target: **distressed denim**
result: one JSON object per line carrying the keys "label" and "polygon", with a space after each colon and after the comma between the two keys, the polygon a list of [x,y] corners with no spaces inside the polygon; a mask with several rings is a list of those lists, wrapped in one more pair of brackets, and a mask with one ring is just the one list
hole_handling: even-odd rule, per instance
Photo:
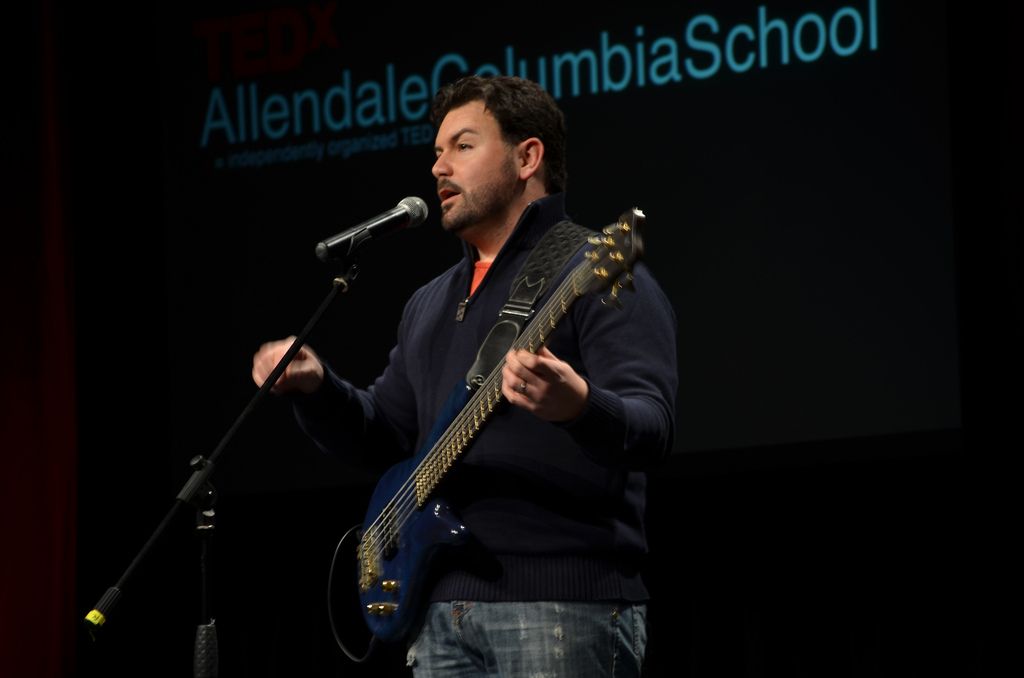
{"label": "distressed denim", "polygon": [[603,602],[483,602],[455,601],[430,604],[419,636],[409,648],[407,659],[415,678],[625,678],[640,676],[646,644],[646,606]]}

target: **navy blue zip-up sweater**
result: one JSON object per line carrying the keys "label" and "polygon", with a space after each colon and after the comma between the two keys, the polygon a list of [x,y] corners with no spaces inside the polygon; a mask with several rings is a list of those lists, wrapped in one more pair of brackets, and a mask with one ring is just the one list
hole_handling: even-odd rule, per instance
{"label": "navy blue zip-up sweater", "polygon": [[[638,571],[647,549],[643,524],[646,479],[644,469],[661,459],[671,448],[677,382],[675,317],[672,306],[642,263],[635,268],[635,294],[624,293],[622,310],[602,304],[598,295],[580,297],[551,336],[547,347],[588,381],[589,397],[584,411],[575,421],[554,425],[512,405],[491,417],[439,490],[488,556],[487,560],[448,558],[432,584],[430,600],[644,600],[648,597]],[[531,202],[474,294],[468,298],[473,271],[473,252],[468,246],[463,260],[415,292],[405,307],[396,344],[384,373],[366,390],[356,388],[330,370],[319,392],[295,399],[299,424],[324,450],[341,455],[409,455],[419,450],[453,388],[461,387],[479,348],[508,297],[513,280],[546,229],[566,218],[562,193]],[[583,248],[548,289],[548,294],[582,258]],[[460,302],[466,307],[458,320]]]}

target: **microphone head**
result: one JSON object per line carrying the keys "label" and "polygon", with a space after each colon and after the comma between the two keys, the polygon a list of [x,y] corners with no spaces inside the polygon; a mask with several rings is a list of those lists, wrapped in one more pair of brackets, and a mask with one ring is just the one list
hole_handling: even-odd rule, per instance
{"label": "microphone head", "polygon": [[404,207],[409,215],[409,222],[407,226],[409,228],[418,226],[426,220],[429,211],[426,202],[420,198],[415,196],[411,196],[403,199],[399,202],[399,206]]}
{"label": "microphone head", "polygon": [[428,216],[428,206],[420,197],[411,196],[403,199],[395,207],[360,224],[317,244],[316,255],[320,260],[326,262],[352,254],[358,248],[373,238],[383,236],[395,231],[420,225]]}

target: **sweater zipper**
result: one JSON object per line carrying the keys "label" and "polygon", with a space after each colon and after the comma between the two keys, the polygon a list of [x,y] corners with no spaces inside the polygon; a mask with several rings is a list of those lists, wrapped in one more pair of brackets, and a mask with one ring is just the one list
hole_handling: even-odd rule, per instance
{"label": "sweater zipper", "polygon": [[[500,251],[492,262],[491,268],[485,276],[478,287],[467,297],[458,303],[455,319],[459,323],[463,322],[467,309],[472,297],[476,295],[484,285],[486,285],[490,276],[490,271],[505,255],[505,250],[509,247],[509,242],[507,239]],[[517,225],[509,239],[510,240],[518,230],[520,224]]]}
{"label": "sweater zipper", "polygon": [[489,270],[478,287],[464,299],[458,303],[457,308],[456,317],[455,315],[456,322],[463,322],[465,315],[472,298],[475,296],[486,283],[489,276]]}

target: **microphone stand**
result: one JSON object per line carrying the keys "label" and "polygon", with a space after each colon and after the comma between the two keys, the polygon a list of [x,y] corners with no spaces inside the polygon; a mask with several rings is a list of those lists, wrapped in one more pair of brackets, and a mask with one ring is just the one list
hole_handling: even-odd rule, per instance
{"label": "microphone stand", "polygon": [[[217,678],[219,671],[219,655],[212,601],[212,562],[213,538],[215,527],[215,513],[216,493],[211,483],[205,482],[196,500],[196,535],[200,539],[201,615],[203,622],[197,627],[194,645],[193,664],[193,678]],[[192,458],[190,464],[195,472],[200,472],[209,462],[200,456]]]}
{"label": "microphone stand", "polygon": [[331,289],[266,380],[239,415],[208,458],[198,454],[189,461],[193,472],[176,497],[175,502],[116,583],[108,589],[84,620],[91,637],[96,641],[97,634],[120,599],[125,585],[185,504],[190,505],[196,510],[196,531],[201,543],[200,567],[201,571],[202,623],[197,627],[193,659],[194,678],[217,678],[219,662],[215,624],[212,605],[212,539],[215,528],[215,512],[216,492],[210,481],[217,460],[245,421],[266,396],[306,341],[309,335],[340,292],[347,292],[359,269],[351,259],[340,260],[340,268],[345,271],[334,278]]}

